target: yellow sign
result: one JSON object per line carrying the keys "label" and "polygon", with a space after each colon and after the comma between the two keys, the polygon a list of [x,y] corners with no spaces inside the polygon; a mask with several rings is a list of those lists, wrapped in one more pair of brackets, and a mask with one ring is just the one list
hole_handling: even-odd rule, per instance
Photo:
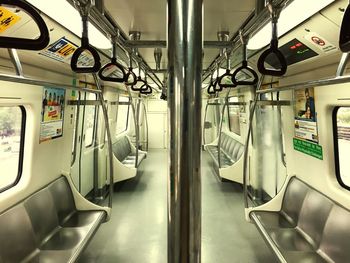
{"label": "yellow sign", "polygon": [[12,12],[1,6],[0,7],[0,33],[2,33],[3,32],[16,23],[21,19],[21,17]]}

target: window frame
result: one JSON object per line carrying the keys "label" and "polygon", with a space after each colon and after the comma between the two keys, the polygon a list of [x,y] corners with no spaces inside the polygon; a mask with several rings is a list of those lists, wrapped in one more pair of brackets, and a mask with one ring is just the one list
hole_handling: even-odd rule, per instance
{"label": "window frame", "polygon": [[[116,117],[116,123],[115,136],[117,136],[127,131],[128,129],[129,120],[130,108],[131,102],[130,97],[125,96],[119,96],[118,99],[118,105]],[[117,132],[118,122],[119,106],[121,105],[126,105],[128,106],[127,110],[127,114],[126,123],[124,130],[123,130],[118,133]],[[120,101],[120,98],[123,97],[128,98],[128,101]]]}
{"label": "window frame", "polygon": [[12,188],[18,184],[22,176],[23,171],[24,151],[25,138],[26,130],[26,126],[27,114],[24,106],[22,105],[16,105],[14,106],[7,106],[10,107],[19,107],[21,111],[22,117],[21,123],[20,142],[19,150],[18,163],[17,175],[13,183],[3,187],[0,187],[0,193],[2,193]]}
{"label": "window frame", "polygon": [[[93,130],[91,143],[88,145],[86,145],[86,131],[83,127],[84,133],[84,146],[86,149],[91,147],[93,146],[95,142],[96,130],[97,114],[98,116],[97,111],[97,105],[94,105],[94,110],[93,127],[92,125]],[[84,102],[84,125],[82,125],[85,126],[86,116],[86,106],[90,106],[92,105],[87,105],[86,101],[87,93],[85,93]],[[96,93],[90,93],[95,95],[95,101],[98,101],[98,98]]]}
{"label": "window frame", "polygon": [[337,116],[339,108],[345,107],[350,108],[350,106],[337,106],[333,108],[332,116],[333,132],[333,141],[334,151],[335,171],[336,177],[339,184],[342,187],[349,191],[350,191],[350,186],[346,185],[343,181],[340,172],[339,153],[338,134]]}

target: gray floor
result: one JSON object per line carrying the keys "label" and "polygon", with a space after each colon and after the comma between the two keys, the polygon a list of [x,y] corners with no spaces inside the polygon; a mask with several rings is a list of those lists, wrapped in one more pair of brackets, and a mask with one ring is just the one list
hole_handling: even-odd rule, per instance
{"label": "gray floor", "polygon": [[[114,262],[129,263],[167,263],[167,233],[166,208],[167,154],[165,150],[151,151],[142,165],[143,172],[133,179],[117,185],[115,189],[112,218],[108,223],[103,224],[81,258],[79,263],[110,263]],[[229,182],[219,182],[209,165],[209,156],[204,152],[202,160],[202,187],[202,263],[262,263],[266,262],[271,263],[276,262],[254,225],[248,223],[244,220],[242,190],[240,185]]]}

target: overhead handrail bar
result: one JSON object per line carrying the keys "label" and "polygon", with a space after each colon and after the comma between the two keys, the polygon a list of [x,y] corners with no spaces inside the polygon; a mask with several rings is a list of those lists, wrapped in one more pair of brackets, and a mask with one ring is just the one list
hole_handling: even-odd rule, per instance
{"label": "overhead handrail bar", "polygon": [[342,21],[339,39],[339,47],[342,52],[346,53],[350,52],[350,28],[349,24],[350,14],[350,5],[349,3],[344,13],[343,19]]}
{"label": "overhead handrail bar", "polygon": [[343,55],[342,56],[336,72],[336,77],[338,77],[343,76],[348,62],[350,57],[350,53],[343,53]]}
{"label": "overhead handrail bar", "polygon": [[[111,61],[103,66],[99,71],[99,73],[98,73],[101,80],[119,83],[126,81],[126,73],[124,68],[121,64],[117,62],[117,46],[119,35],[119,31],[118,31],[116,36],[113,36],[112,39],[112,45],[113,43],[112,52],[112,56]],[[122,76],[122,77],[105,76],[104,73],[106,70],[111,68],[114,67],[115,67],[121,72]]]}
{"label": "overhead handrail bar", "polygon": [[[71,59],[71,68],[74,72],[79,73],[95,73],[99,71],[101,67],[100,57],[96,49],[89,45],[88,30],[88,23],[91,6],[90,0],[84,3],[79,0],[74,0],[74,3],[80,14],[82,19],[82,25],[83,31],[82,29],[81,47],[76,49]],[[82,66],[78,66],[78,61],[80,56],[84,51],[88,51],[92,55],[93,59],[93,67]]]}
{"label": "overhead handrail bar", "polygon": [[17,50],[12,48],[8,48],[8,51],[11,61],[14,66],[16,73],[17,76],[22,77],[24,76],[23,71],[23,69],[18,55]]}
{"label": "overhead handrail bar", "polygon": [[[272,38],[270,43],[270,47],[261,54],[258,60],[258,64],[257,64],[259,72],[264,75],[277,76],[282,76],[286,73],[287,69],[287,62],[282,52],[278,48],[278,25],[277,27],[279,17],[282,10],[282,6],[277,6],[272,3],[272,0],[270,0],[268,4],[268,9],[270,13],[272,26]],[[276,56],[277,60],[279,61],[280,67],[279,69],[267,68],[265,66],[265,62],[268,56],[272,55],[272,54]]]}
{"label": "overhead handrail bar", "polygon": [[106,103],[103,96],[102,87],[99,79],[96,73],[93,74],[93,75],[95,83],[97,88],[100,92],[98,93],[98,97],[100,101],[104,118],[105,124],[105,128],[107,135],[108,154],[109,156],[109,171],[110,175],[109,190],[109,196],[108,205],[111,209],[112,208],[113,198],[113,194],[114,188],[113,184],[114,180],[113,167],[113,159],[112,142],[112,138],[109,124],[109,120],[108,115]]}
{"label": "overhead handrail bar", "polygon": [[257,90],[257,93],[260,94],[274,92],[292,90],[296,90],[314,87],[318,87],[331,85],[347,83],[350,82],[350,75],[345,75],[347,76],[336,77],[318,80],[315,80],[303,82],[282,86],[276,88],[272,88],[260,90]]}
{"label": "overhead handrail bar", "polygon": [[43,86],[54,86],[66,89],[70,89],[80,91],[82,91],[99,94],[102,91],[95,89],[84,88],[78,87],[74,85],[61,83],[53,82],[42,80],[35,79],[24,77],[9,75],[4,74],[0,74],[0,80],[3,81],[19,83],[32,85]]}
{"label": "overhead handrail bar", "polygon": [[[242,30],[240,30],[240,37],[242,45],[242,50],[243,56],[242,65],[235,70],[232,75],[232,81],[236,86],[241,85],[255,85],[258,81],[258,76],[256,72],[252,67],[248,66],[247,53],[247,37],[244,36]],[[245,71],[249,72],[252,75],[253,79],[251,80],[239,80],[237,79],[238,75],[241,71]]]}
{"label": "overhead handrail bar", "polygon": [[[256,91],[254,98],[254,100],[250,108],[249,121],[248,129],[245,143],[244,147],[243,164],[243,186],[244,200],[244,204],[245,208],[249,208],[248,197],[248,181],[247,183],[248,177],[248,156],[249,144],[253,122],[254,115],[258,100],[259,96],[259,95]],[[266,75],[262,75],[257,85],[257,91],[259,91],[263,83],[265,76]]]}
{"label": "overhead handrail bar", "polygon": [[26,2],[22,0],[0,0],[0,6],[7,6],[18,7],[26,12],[34,21],[39,28],[40,34],[37,39],[26,39],[22,38],[8,37],[0,36],[0,47],[5,48],[10,48],[28,50],[41,50],[48,46],[50,41],[50,37],[48,29],[45,22],[38,12],[31,5]]}
{"label": "overhead handrail bar", "polygon": [[[129,66],[128,70],[126,74],[125,85],[129,86],[133,86],[137,83],[137,79],[136,75],[133,71],[132,62],[133,58],[132,60],[132,55],[133,54],[129,53]],[[131,76],[131,81],[129,80],[130,78]]]}

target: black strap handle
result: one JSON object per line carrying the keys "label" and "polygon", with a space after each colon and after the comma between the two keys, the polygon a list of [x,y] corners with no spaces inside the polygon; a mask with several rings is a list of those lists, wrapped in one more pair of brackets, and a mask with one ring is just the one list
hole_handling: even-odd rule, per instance
{"label": "black strap handle", "polygon": [[233,78],[232,77],[232,74],[230,74],[230,70],[228,69],[226,69],[226,72],[217,79],[217,85],[219,85],[219,89],[216,90],[218,91],[222,91],[224,87],[225,88],[236,87],[236,86],[233,82],[232,84],[222,83],[222,80],[226,77],[230,77],[229,79]]}
{"label": "black strap handle", "polygon": [[147,84],[146,83],[146,88],[145,89],[141,89],[140,92],[140,94],[148,95],[146,94],[152,94],[153,90],[152,87]]}
{"label": "black strap handle", "polygon": [[[148,85],[146,81],[141,78],[141,76],[139,76],[136,78],[136,82],[134,86],[133,84],[131,87],[131,90],[136,91],[142,91],[142,90],[144,91],[148,89]],[[140,83],[141,83],[141,86],[140,87],[136,87],[136,83],[137,84]]]}
{"label": "black strap handle", "polygon": [[344,14],[341,26],[339,41],[339,47],[341,51],[345,53],[350,52],[350,27],[349,23],[350,17],[350,6],[349,4]]}
{"label": "black strap handle", "polygon": [[[103,66],[99,72],[99,76],[101,80],[113,82],[121,83],[126,81],[126,73],[124,68],[121,64],[117,62],[117,38],[113,38],[113,53],[111,61]],[[111,68],[111,67],[115,67],[122,73],[122,77],[105,76],[104,74],[105,70]]]}
{"label": "black strap handle", "polygon": [[210,81],[209,85],[207,89],[207,92],[209,95],[216,94],[216,92],[217,92],[215,88],[216,84],[216,81],[214,81],[213,76],[214,73],[212,72],[211,74]]}
{"label": "black strap handle", "polygon": [[[249,66],[248,67],[247,52],[247,38],[244,36],[242,31],[240,31],[240,37],[242,44],[242,49],[243,55],[242,66],[236,69],[232,75],[232,82],[236,85],[255,85],[258,81],[258,76],[254,69]],[[237,78],[238,74],[242,71],[245,71],[250,73],[252,75],[253,79],[251,80],[237,80]]]}
{"label": "black strap handle", "polygon": [[0,0],[0,5],[16,6],[25,11],[29,15],[30,15],[38,27],[40,32],[40,36],[36,39],[26,39],[22,38],[6,37],[0,36],[0,48],[9,48],[29,50],[41,50],[48,46],[50,41],[49,32],[45,22],[38,12],[29,4],[22,0]]}
{"label": "black strap handle", "polygon": [[[258,80],[258,75],[255,71],[254,69],[249,66],[248,65],[247,61],[243,61],[242,66],[236,69],[232,75],[232,81],[236,86],[239,85],[253,85],[257,84]],[[251,80],[237,80],[237,77],[240,72],[244,70],[244,71],[248,71],[252,75],[253,79]]]}
{"label": "black strap handle", "polygon": [[[282,52],[278,48],[278,29],[277,25],[280,14],[282,10],[282,6],[274,6],[272,0],[270,0],[268,4],[268,8],[270,13],[272,24],[272,37],[269,49],[265,50],[261,55],[258,60],[258,69],[260,73],[264,75],[277,76],[282,76],[286,73],[287,69],[287,63],[285,58]],[[280,69],[266,68],[265,65],[266,58],[271,55],[275,55],[280,65]]]}
{"label": "black strap handle", "polygon": [[[257,66],[260,73],[264,75],[277,76],[282,76],[286,73],[287,69],[287,63],[285,58],[283,54],[278,48],[278,40],[273,40],[272,39],[270,48],[264,51],[259,58]],[[267,68],[266,69],[265,64],[266,58],[272,54],[276,56],[277,60],[279,61],[280,67],[279,69]]]}
{"label": "black strap handle", "polygon": [[[129,86],[133,86],[137,83],[137,79],[136,75],[133,71],[132,67],[129,67],[128,72],[126,74],[125,81],[125,85]],[[129,82],[130,76],[132,80],[130,81]]]}
{"label": "black strap handle", "polygon": [[[89,45],[88,34],[88,15],[83,14],[82,17],[83,30],[82,34],[81,47],[78,48],[74,53],[71,59],[71,68],[74,72],[79,73],[96,73],[100,70],[101,66],[100,57],[96,49]],[[78,66],[78,60],[81,54],[86,51],[90,52],[93,58],[93,65],[92,67],[82,66]]]}

